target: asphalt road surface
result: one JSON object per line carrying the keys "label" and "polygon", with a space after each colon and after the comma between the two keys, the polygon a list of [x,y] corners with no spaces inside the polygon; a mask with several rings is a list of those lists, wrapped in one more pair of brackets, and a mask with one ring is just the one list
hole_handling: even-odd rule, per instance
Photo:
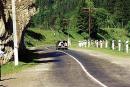
{"label": "asphalt road surface", "polygon": [[66,51],[64,51],[78,59],[83,65],[90,74],[104,84],[109,87],[130,87],[130,75],[126,73],[126,71],[122,68],[124,67],[117,66],[117,65],[110,62],[109,61],[94,57],[95,56],[91,56],[82,52],[70,50]]}
{"label": "asphalt road surface", "polygon": [[[0,85],[2,87],[103,87],[97,83],[90,78],[83,70],[79,64],[71,57],[68,55],[67,55],[64,53],[56,51],[52,48],[48,48],[50,49],[38,50],[35,52],[38,54],[38,58],[35,62],[39,63],[40,64],[32,68],[28,69],[16,74],[2,77],[3,80]],[[78,59],[89,72],[92,75],[97,79],[109,87],[130,87],[130,86],[129,82],[124,80],[125,77],[121,78],[122,77],[118,77],[125,74],[124,73],[122,70],[122,68],[112,64],[104,60],[99,59],[78,51],[68,50],[64,52],[66,52]],[[115,74],[119,76],[117,77],[119,78],[115,77]],[[129,79],[127,75],[127,80]]]}

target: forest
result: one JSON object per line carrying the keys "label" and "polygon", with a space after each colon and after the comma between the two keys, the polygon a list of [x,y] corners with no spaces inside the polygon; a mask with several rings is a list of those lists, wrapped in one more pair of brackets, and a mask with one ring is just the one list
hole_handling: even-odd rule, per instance
{"label": "forest", "polygon": [[126,40],[130,38],[130,4],[129,0],[37,0],[36,3],[37,9],[38,11],[36,15],[32,17],[31,24],[31,26],[29,27],[35,28],[39,28],[47,30],[51,30],[61,32],[65,34],[69,34],[68,30],[75,31],[76,31],[76,33],[84,37],[84,39],[95,39],[99,40],[101,39],[106,40],[104,39],[110,40],[114,39],[115,40],[120,40],[118,39],[125,40]]}

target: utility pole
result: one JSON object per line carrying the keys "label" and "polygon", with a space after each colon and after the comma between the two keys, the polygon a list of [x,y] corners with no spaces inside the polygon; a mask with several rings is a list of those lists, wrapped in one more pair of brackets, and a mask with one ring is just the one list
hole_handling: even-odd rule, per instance
{"label": "utility pole", "polygon": [[88,20],[88,24],[89,22],[88,26],[89,38],[90,40],[91,30],[91,7],[87,8],[83,8],[83,10],[82,8],[83,12],[88,13],[88,18],[89,16]]}
{"label": "utility pole", "polygon": [[91,8],[89,6],[89,38],[90,40],[91,30]]}
{"label": "utility pole", "polygon": [[16,10],[15,1],[17,0],[12,0],[12,12],[13,26],[13,30],[14,44],[14,61],[16,67],[18,64],[18,42],[17,33],[16,20]]}

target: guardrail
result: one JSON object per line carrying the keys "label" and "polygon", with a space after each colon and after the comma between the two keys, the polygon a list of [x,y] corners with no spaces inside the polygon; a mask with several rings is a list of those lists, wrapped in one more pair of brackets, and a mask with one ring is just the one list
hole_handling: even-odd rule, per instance
{"label": "guardrail", "polygon": [[93,46],[91,47],[102,48],[107,48],[105,49],[110,48],[113,50],[124,51],[127,53],[129,53],[129,40],[127,40],[124,42],[120,40],[117,41],[115,40],[110,41],[106,40],[83,40],[78,42],[78,46],[81,48],[85,47],[89,47]]}

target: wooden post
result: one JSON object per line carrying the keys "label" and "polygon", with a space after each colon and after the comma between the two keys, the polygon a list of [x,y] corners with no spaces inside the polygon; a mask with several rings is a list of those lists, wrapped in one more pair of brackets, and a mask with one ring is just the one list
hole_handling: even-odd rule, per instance
{"label": "wooden post", "polygon": [[89,6],[89,37],[90,39],[91,31],[91,8]]}

